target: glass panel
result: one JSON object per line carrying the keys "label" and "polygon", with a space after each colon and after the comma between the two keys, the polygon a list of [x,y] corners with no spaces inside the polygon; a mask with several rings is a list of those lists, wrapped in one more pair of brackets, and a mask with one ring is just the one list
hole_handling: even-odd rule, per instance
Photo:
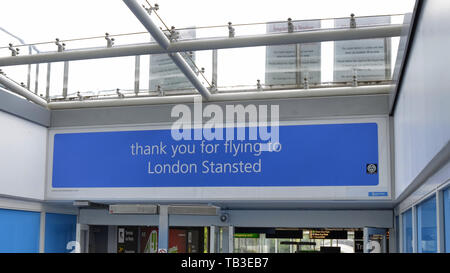
{"label": "glass panel", "polygon": [[[123,93],[132,93],[134,96],[134,80],[135,56],[131,57],[125,57],[91,60],[75,61],[71,61],[69,67],[68,97],[74,97],[78,91],[85,96],[89,96],[96,95],[101,96],[116,95],[116,89],[119,89]],[[52,66],[52,73],[53,71],[53,64]]]}
{"label": "glass panel", "polygon": [[403,253],[411,253],[413,252],[412,241],[412,215],[412,211],[410,208],[409,210],[402,214],[402,229],[403,237],[402,235],[403,247]]}
{"label": "glass panel", "polygon": [[[150,56],[150,90],[153,91],[158,90],[158,88],[162,88],[162,90],[181,90],[192,89],[194,88],[190,82],[167,54],[156,54]],[[184,53],[186,54],[181,54],[194,71],[195,54]]]}
{"label": "glass panel", "polygon": [[[222,26],[231,21],[236,29],[236,36],[263,33],[265,28],[258,28],[259,23],[263,22],[286,21],[290,16],[293,21],[301,19],[308,19],[348,17],[352,11],[357,16],[361,16],[377,14],[393,14],[411,12],[414,6],[414,0],[399,0],[395,1],[389,0],[369,1],[347,0],[336,1],[324,0],[309,1],[306,6],[303,1],[282,0],[274,2],[270,1],[258,1],[258,2],[234,0],[224,1],[196,0],[184,1],[158,0],[158,3],[160,8],[157,12],[168,27],[173,26],[180,27],[184,25],[207,26]],[[228,36],[228,32],[227,27],[217,27],[215,33],[210,33],[211,37]],[[152,17],[159,27],[165,27],[152,12]],[[139,2],[148,6],[145,0],[140,0]]]}
{"label": "glass panel", "polygon": [[417,206],[417,225],[418,245],[417,245],[419,253],[433,253],[437,252],[437,237],[436,202],[436,198],[432,197]]}
{"label": "glass panel", "polygon": [[400,245],[399,247],[400,240],[399,236],[400,232],[399,234],[400,229],[399,224],[399,216],[396,216],[395,219],[395,233],[396,237],[395,235],[396,241],[396,252],[399,253]]}
{"label": "glass panel", "polygon": [[[62,98],[63,88],[64,66],[64,62],[57,62],[55,63],[51,63],[50,83],[49,94],[51,98]],[[75,82],[75,80],[72,81]],[[70,69],[69,72],[70,74]]]}
{"label": "glass panel", "polygon": [[18,84],[23,85],[26,89],[27,87],[28,69],[28,65],[18,65],[20,66],[15,66],[1,67],[2,72],[10,79],[14,81]]}
{"label": "glass panel", "polygon": [[[334,82],[346,82],[350,81],[355,73],[359,81],[376,81],[389,79],[391,74],[391,61],[390,57],[391,53],[390,39],[383,38],[379,39],[369,39],[359,40],[339,41],[335,42]],[[379,25],[385,25],[390,24],[390,16],[378,17],[356,18],[356,26]],[[339,28],[343,27],[348,28],[350,23],[348,19],[335,19],[335,27]]]}
{"label": "glass panel", "polygon": [[68,243],[76,240],[76,228],[77,216],[75,215],[58,214],[52,213],[46,213],[45,224],[45,253],[67,253],[75,250],[73,249],[67,249]]}
{"label": "glass panel", "polygon": [[[302,84],[304,78],[307,78],[310,83],[321,83],[321,43],[310,43],[306,44],[300,44],[273,46],[266,46],[266,63],[265,86],[276,85],[298,85]],[[321,20],[315,20],[313,21],[300,21],[292,23],[293,30],[303,31],[304,30],[319,29],[321,26]],[[287,32],[288,26],[286,23],[267,23],[267,33],[272,33]]]}
{"label": "glass panel", "polygon": [[[206,87],[211,87],[213,79],[218,81],[214,83],[220,92],[235,91],[293,89],[309,89],[358,85],[391,84],[395,60],[400,63],[403,52],[397,46],[402,43],[399,37],[372,39],[300,44],[223,49],[217,50],[217,62],[213,63],[213,50],[186,52],[181,53]],[[89,96],[93,99],[108,96],[134,96],[135,69],[134,56],[126,57],[76,61],[70,61],[68,83],[68,99],[76,99],[78,90],[84,97]],[[169,57],[165,54],[140,57],[139,96],[163,95],[165,91],[175,91],[169,94],[196,94],[192,85]],[[292,25],[288,25],[287,20],[269,17],[256,23],[234,24],[236,35],[273,34],[286,33],[291,26],[293,32],[317,29],[348,28],[351,20],[336,13],[335,18],[319,19],[292,20]],[[228,24],[203,24],[207,26],[193,27],[201,24],[202,20],[194,17],[194,21],[185,21],[190,27],[176,29],[179,33],[179,40],[187,40],[217,37],[228,37]],[[64,61],[51,64],[50,98],[62,100]],[[61,42],[66,42],[66,50],[89,47],[106,47],[106,41],[103,33],[84,38],[66,39],[61,38]],[[407,16],[399,15],[387,16],[356,16],[356,28],[372,25],[402,24]],[[115,39],[115,46],[153,41],[150,35],[142,30],[133,33],[113,32],[109,35]],[[30,91],[45,95],[47,86],[46,65],[42,64],[39,70],[37,91],[35,81],[35,65],[31,66]],[[12,66],[4,69],[17,82],[27,84],[27,66]],[[42,52],[55,52],[56,48],[54,40],[48,40],[35,46]],[[175,22],[180,19],[167,12],[167,7],[173,4],[165,3],[164,13]],[[157,22],[162,23],[153,11],[151,15]],[[1,51],[8,55],[8,48],[0,47]],[[218,18],[216,13],[214,18],[208,18],[213,22]],[[163,30],[172,25],[161,25]],[[19,45],[25,52],[27,47]],[[251,22],[250,16],[244,21]],[[315,18],[308,16],[301,16],[305,18]],[[120,94],[115,91],[120,88]]]}
{"label": "glass panel", "polygon": [[4,209],[0,209],[0,253],[39,253],[40,224],[40,212],[35,212],[23,211]]}
{"label": "glass panel", "polygon": [[450,253],[450,188],[448,188],[443,192],[444,210],[444,218],[445,236],[445,249],[446,253]]}
{"label": "glass panel", "polygon": [[265,74],[264,70],[265,62],[265,47],[252,47],[248,48],[228,49],[218,50],[218,78],[217,82],[219,88],[228,89],[233,88],[231,87],[242,89],[249,88],[256,89],[257,81],[259,79],[261,84],[264,84]]}

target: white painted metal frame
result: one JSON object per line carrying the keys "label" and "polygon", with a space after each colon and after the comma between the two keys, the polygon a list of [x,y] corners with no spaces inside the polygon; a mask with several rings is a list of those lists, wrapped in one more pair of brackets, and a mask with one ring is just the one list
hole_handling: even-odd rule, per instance
{"label": "white painted metal frame", "polygon": [[[343,87],[318,88],[306,90],[302,89],[267,91],[232,92],[224,93],[216,93],[209,96],[209,102],[232,101],[253,100],[272,99],[276,99],[316,97],[339,96],[388,94],[394,85],[371,85],[373,86]],[[124,99],[119,98],[98,100],[68,101],[48,102],[48,108],[53,109],[87,108],[94,107],[127,106],[158,104],[169,104],[192,103],[196,95],[172,95],[174,96],[152,97],[132,97]]]}
{"label": "white painted metal frame", "polygon": [[44,107],[47,107],[47,101],[37,95],[29,90],[21,86],[7,77],[1,74],[0,75],[0,83],[3,85],[9,90],[22,96],[31,101]]}
{"label": "white painted metal frame", "polygon": [[403,29],[408,27],[408,25],[389,25],[385,26],[376,26],[352,28],[332,29],[324,29],[287,33],[268,34],[247,36],[201,39],[172,42],[166,49],[155,43],[145,43],[110,47],[112,48],[101,47],[67,50],[63,52],[48,52],[31,55],[12,56],[0,58],[0,66],[8,66],[78,60],[143,55],[208,50],[234,48],[278,45],[289,44],[335,41],[379,38],[394,37],[400,36]]}

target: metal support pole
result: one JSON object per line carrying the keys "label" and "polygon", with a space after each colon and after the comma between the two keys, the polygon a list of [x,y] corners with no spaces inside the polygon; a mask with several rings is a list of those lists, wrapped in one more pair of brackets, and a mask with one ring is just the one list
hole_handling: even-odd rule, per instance
{"label": "metal support pole", "polygon": [[68,80],[69,66],[69,62],[64,62],[64,66],[63,83],[63,94],[62,94],[64,98],[67,98],[68,90]]}
{"label": "metal support pole", "polygon": [[369,253],[368,249],[369,237],[369,229],[366,227],[364,227],[363,232],[363,253]]}
{"label": "metal support pole", "polygon": [[384,53],[385,59],[385,79],[387,80],[391,78],[391,38],[389,37],[385,37],[384,40],[384,45],[385,55]]}
{"label": "metal support pole", "polygon": [[64,61],[117,57],[168,53],[220,49],[250,47],[280,45],[303,43],[311,43],[331,41],[370,39],[401,36],[402,29],[407,27],[407,25],[390,25],[386,26],[377,26],[361,27],[353,29],[322,29],[289,33],[279,33],[234,37],[233,39],[227,38],[195,39],[171,43],[167,49],[157,44],[151,43],[117,46],[111,48],[101,47],[70,50],[66,50],[62,52],[48,52],[28,55],[0,57],[0,66],[7,66]]}
{"label": "metal support pole", "polygon": [[[273,99],[285,99],[305,97],[311,98],[312,97],[337,96],[387,94],[392,89],[392,85],[376,85],[372,86],[347,87],[325,88],[315,88],[313,93],[307,90],[301,90],[297,89],[291,90],[282,90],[274,92],[249,91],[243,92],[229,92],[212,94],[210,101],[231,101]],[[197,95],[176,95],[172,96],[144,97],[137,98],[117,99],[108,99],[86,100],[80,101],[76,100],[55,102],[50,102],[47,106],[51,109],[63,109],[78,108],[124,106],[157,104],[190,103]]]}
{"label": "metal support pole", "polygon": [[108,241],[107,252],[110,253],[117,253],[117,226],[108,226]]}
{"label": "metal support pole", "polygon": [[416,206],[413,206],[412,209],[412,245],[413,253],[418,253],[418,239],[417,226],[418,222],[417,221],[417,210]]}
{"label": "metal support pole", "polygon": [[210,241],[209,239],[210,244],[209,249],[209,253],[216,253],[217,246],[216,248],[217,241],[216,238],[217,235],[216,226],[210,226],[210,231],[209,236],[210,234]]}
{"label": "metal support pole", "polygon": [[44,107],[47,107],[47,102],[43,99],[24,87],[23,85],[18,84],[4,75],[0,74],[0,84],[2,84],[6,89],[22,96],[31,101]]}
{"label": "metal support pole", "polygon": [[159,215],[158,236],[158,251],[163,251],[168,252],[169,232],[169,220],[168,209],[168,205],[160,205],[159,208]]}
{"label": "metal support pole", "polygon": [[76,234],[75,238],[76,244],[76,253],[82,253],[81,245],[82,245],[81,237],[82,231],[82,224],[80,224],[79,219],[79,214],[77,217],[76,230]]}
{"label": "metal support pole", "polygon": [[[156,24],[152,21],[145,9],[140,6],[135,0],[123,0],[123,1],[152,36],[155,40],[164,50],[168,49],[171,43],[162,30],[158,28]],[[199,92],[205,100],[208,100],[211,94],[205,87],[197,77],[197,76],[190,66],[189,66],[184,58],[178,53],[169,53],[169,57],[171,58],[181,71],[188,79]]]}
{"label": "metal support pole", "polygon": [[229,226],[228,229],[228,253],[233,253],[234,251],[234,226]]}
{"label": "metal support pole", "polygon": [[445,223],[444,216],[445,218],[444,211],[444,200],[443,191],[437,191],[436,194],[436,200],[437,228],[437,252],[440,253],[444,253],[446,252],[445,247]]}
{"label": "metal support pole", "polygon": [[300,87],[301,86],[303,82],[301,72],[301,45],[299,44],[297,44],[295,45],[296,49],[296,85]]}
{"label": "metal support pole", "polygon": [[46,100],[50,100],[50,88],[51,72],[51,63],[48,63],[47,66],[47,70],[46,87],[46,91],[45,98]]}
{"label": "metal support pole", "polygon": [[221,241],[223,242],[222,245],[222,252],[225,253],[230,253],[229,238],[229,228],[227,227],[222,227],[222,232],[221,237],[222,235]]}
{"label": "metal support pole", "polygon": [[152,90],[151,81],[152,77],[151,64],[151,60],[152,56],[151,55],[147,55],[149,56],[149,61],[148,74],[149,72],[148,76],[149,74],[148,83],[148,92],[151,92]]}
{"label": "metal support pole", "polygon": [[394,228],[388,229],[389,231],[389,253],[397,253],[397,236],[398,236],[395,231],[396,230],[396,226],[395,219],[394,217]]}
{"label": "metal support pole", "polygon": [[38,90],[39,74],[39,66],[41,65],[37,64],[36,65],[35,84],[35,94],[40,95],[38,94]]}
{"label": "metal support pole", "polygon": [[196,74],[181,55],[180,53],[170,53],[169,56],[187,78],[199,92],[205,100],[209,100],[211,95],[209,91],[203,85],[198,78]]}
{"label": "metal support pole", "polygon": [[218,68],[218,50],[216,49],[212,51],[212,88],[215,92],[217,90],[218,84],[218,72],[217,74]]}
{"label": "metal support pole", "polygon": [[136,56],[135,57],[135,78],[134,87],[134,91],[136,95],[137,96],[139,92],[140,74],[140,56],[138,55]]}
{"label": "metal support pole", "polygon": [[45,229],[46,213],[45,211],[41,211],[40,214],[40,228],[39,253],[45,253]]}
{"label": "metal support pole", "polygon": [[31,90],[30,86],[31,88],[31,64],[28,65],[27,76],[27,89]]}

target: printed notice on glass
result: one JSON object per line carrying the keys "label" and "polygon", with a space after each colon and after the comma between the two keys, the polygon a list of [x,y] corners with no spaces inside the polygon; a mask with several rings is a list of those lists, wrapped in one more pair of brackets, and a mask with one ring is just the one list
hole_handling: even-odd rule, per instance
{"label": "printed notice on glass", "polygon": [[[305,44],[284,45],[276,46],[266,46],[266,62],[265,85],[291,85],[302,84],[304,77],[308,78],[308,83],[320,83],[321,79],[321,43],[309,43]],[[303,21],[299,22],[293,22],[294,32],[298,31],[316,29],[320,29],[321,26],[320,21]],[[288,27],[287,23],[268,23],[266,29],[267,33],[287,33]],[[300,54],[300,58],[296,57]]]}
{"label": "printed notice on glass", "polygon": [[[379,81],[389,79],[391,70],[390,51],[390,38],[378,38],[376,39],[350,40],[334,42],[334,50],[335,54],[334,63],[334,82],[349,82],[353,80],[353,75],[356,74],[358,81]],[[356,18],[356,23],[357,27],[364,27],[390,24],[390,17],[384,16],[382,17]],[[350,20],[346,19],[335,19],[335,28],[349,28]]]}

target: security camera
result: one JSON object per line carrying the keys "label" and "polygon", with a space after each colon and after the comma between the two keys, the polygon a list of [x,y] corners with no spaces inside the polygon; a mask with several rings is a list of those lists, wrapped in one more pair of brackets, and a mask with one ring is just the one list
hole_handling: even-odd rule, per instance
{"label": "security camera", "polygon": [[220,216],[220,221],[223,222],[227,222],[229,218],[229,215],[226,213],[222,213]]}

